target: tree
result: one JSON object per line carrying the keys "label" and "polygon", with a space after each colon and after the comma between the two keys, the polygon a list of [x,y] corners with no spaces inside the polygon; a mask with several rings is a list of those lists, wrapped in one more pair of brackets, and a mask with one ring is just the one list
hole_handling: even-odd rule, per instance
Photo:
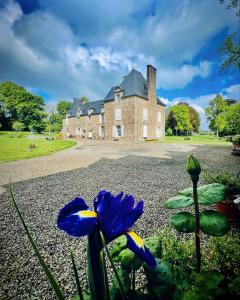
{"label": "tree", "polygon": [[12,123],[16,121],[20,122],[24,124],[24,130],[28,129],[30,125],[34,124],[38,124],[38,132],[44,128],[45,124],[44,120],[46,116],[45,109],[45,105],[44,101],[42,97],[33,95],[24,88],[12,82],[7,81],[0,84],[0,101],[2,104],[3,110],[8,112],[11,122]]}
{"label": "tree", "polygon": [[12,128],[17,131],[17,132],[22,131],[24,130],[25,126],[23,123],[16,121],[12,124]]}
{"label": "tree", "polygon": [[[239,32],[237,33],[233,33],[224,40],[223,44],[220,48],[220,53],[222,60],[222,64],[221,66],[222,70],[232,70],[236,69],[238,72],[240,69],[240,49]],[[236,9],[236,16],[240,18],[240,0],[229,0],[229,1],[226,7],[228,9]],[[223,0],[219,0],[221,4],[223,4],[227,1]]]}
{"label": "tree", "polygon": [[85,96],[82,96],[80,99],[80,103],[83,104],[89,103],[89,98]]}
{"label": "tree", "polygon": [[226,124],[225,117],[224,113],[225,114],[227,106],[227,102],[225,101],[221,95],[215,95],[217,96],[213,99],[209,101],[209,107],[206,108],[205,111],[209,124],[209,128],[215,132],[216,132],[217,139],[219,136],[219,132],[222,132],[224,129]]}
{"label": "tree", "polygon": [[168,112],[167,111],[166,125],[166,129],[171,128],[173,132],[174,135],[179,134],[185,134],[190,131],[197,132],[199,131],[200,122],[200,118],[198,112],[192,107],[188,105],[190,104],[183,102],[182,102],[170,108]]}
{"label": "tree", "polygon": [[190,116],[190,121],[193,129],[193,133],[194,132],[198,133],[199,132],[200,124],[200,117],[198,112],[193,107],[189,106]]}
{"label": "tree", "polygon": [[232,104],[227,107],[224,117],[225,116],[226,123],[225,128],[226,133],[231,135],[238,134],[239,136],[240,132],[240,104],[236,103]]}
{"label": "tree", "polygon": [[192,126],[190,121],[190,117],[189,108],[187,105],[183,104],[179,104],[170,108],[170,110],[167,119],[166,126],[167,128],[170,127],[175,135],[186,133],[186,131],[188,131],[192,130]]}
{"label": "tree", "polygon": [[66,116],[66,114],[69,110],[71,106],[71,102],[62,100],[63,101],[59,101],[57,104],[57,113],[63,118],[67,117]]}

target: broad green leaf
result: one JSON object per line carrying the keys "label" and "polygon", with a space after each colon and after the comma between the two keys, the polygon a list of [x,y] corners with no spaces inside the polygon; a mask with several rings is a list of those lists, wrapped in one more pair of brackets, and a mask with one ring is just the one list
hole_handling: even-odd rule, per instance
{"label": "broad green leaf", "polygon": [[57,299],[62,300],[64,300],[64,297],[62,292],[58,284],[50,270],[48,266],[45,262],[34,240],[33,239],[31,234],[24,220],[16,202],[13,193],[12,188],[10,183],[9,187],[12,200],[15,207],[19,217],[25,230],[27,236],[38,259],[40,264],[46,275],[56,295]]}
{"label": "broad green leaf", "polygon": [[117,258],[120,252],[125,248],[126,248],[127,239],[125,235],[121,235],[121,236],[114,240],[114,245],[111,251],[111,255],[114,260],[118,261],[118,258]]}
{"label": "broad green leaf", "polygon": [[150,251],[153,255],[153,256],[157,258],[161,258],[162,251],[161,242],[160,238],[158,237],[152,236],[154,237],[148,237],[143,239],[145,245]]}
{"label": "broad green leaf", "polygon": [[153,296],[157,299],[172,299],[171,295],[172,296],[176,289],[176,285],[172,276],[171,272],[170,265],[163,261],[157,258],[156,257],[157,264],[156,268],[153,269],[146,265],[144,265],[144,268],[148,283],[147,282],[147,287],[149,294]]}
{"label": "broad green leaf", "polygon": [[[122,269],[118,269],[116,270],[120,279],[123,284],[124,291],[126,292],[130,289],[131,285],[131,281],[129,275],[129,274],[126,270]],[[115,289],[119,289],[118,282],[116,276],[114,275],[112,280],[113,286],[114,284]]]}
{"label": "broad green leaf", "polygon": [[[214,204],[225,199],[225,187],[223,184],[217,183],[212,183],[214,184],[210,184],[198,187],[198,202],[199,204],[208,205]],[[192,198],[192,191],[193,193],[192,187],[191,187],[179,192],[179,194]]]}
{"label": "broad green leaf", "polygon": [[214,272],[210,272],[208,273],[196,274],[196,284],[200,289],[207,290],[215,290],[223,280],[224,279],[224,275]]}
{"label": "broad green leaf", "polygon": [[194,232],[195,228],[195,218],[191,213],[187,212],[180,212],[170,217],[170,222],[173,227],[178,230],[178,231],[187,233]]}
{"label": "broad green leaf", "polygon": [[167,208],[171,209],[182,208],[191,206],[194,202],[192,197],[191,196],[179,195],[171,198],[170,198],[165,202],[164,206]]}
{"label": "broad green leaf", "polygon": [[206,234],[211,236],[215,236],[219,237],[225,235],[230,229],[230,223],[228,219],[222,214],[213,210],[206,210],[200,214],[200,227],[202,231]]}

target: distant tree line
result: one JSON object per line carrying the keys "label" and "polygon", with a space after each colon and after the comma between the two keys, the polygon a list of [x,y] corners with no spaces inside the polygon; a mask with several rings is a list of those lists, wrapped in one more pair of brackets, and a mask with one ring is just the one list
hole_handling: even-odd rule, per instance
{"label": "distant tree line", "polygon": [[[57,102],[56,109],[51,109],[47,111],[44,100],[41,96],[37,96],[28,91],[24,88],[10,81],[0,83],[0,130],[33,131],[39,133],[47,130],[51,132],[61,131],[62,127],[62,122],[69,110],[71,105],[71,101],[62,100]],[[82,105],[90,101],[85,95],[79,99]]]}
{"label": "distant tree line", "polygon": [[37,132],[40,132],[44,130],[46,125],[45,121],[46,115],[45,108],[45,104],[43,98],[39,96],[34,95],[29,92],[24,88],[12,82],[7,81],[0,84],[0,125],[2,130],[10,130],[15,128],[22,130],[33,130]]}
{"label": "distant tree line", "polygon": [[175,135],[189,135],[193,133],[197,133],[199,130],[200,124],[200,120],[199,113],[192,107],[187,103],[182,102],[169,108],[167,112],[166,123],[166,129],[168,133]]}

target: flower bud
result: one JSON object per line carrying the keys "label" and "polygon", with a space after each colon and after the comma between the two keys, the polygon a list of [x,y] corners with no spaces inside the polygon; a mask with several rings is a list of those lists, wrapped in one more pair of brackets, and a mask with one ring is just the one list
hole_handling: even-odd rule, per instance
{"label": "flower bud", "polygon": [[190,174],[192,181],[196,181],[196,183],[199,179],[199,175],[201,172],[201,167],[197,159],[192,156],[194,155],[190,155],[189,159],[188,157],[187,166],[187,172]]}

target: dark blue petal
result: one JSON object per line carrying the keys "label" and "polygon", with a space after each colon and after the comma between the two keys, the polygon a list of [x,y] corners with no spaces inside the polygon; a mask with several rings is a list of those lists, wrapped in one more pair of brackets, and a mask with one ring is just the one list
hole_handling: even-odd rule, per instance
{"label": "dark blue petal", "polygon": [[132,251],[142,260],[150,266],[150,267],[155,268],[157,264],[155,258],[144,244],[142,239],[134,232],[133,231],[129,231],[125,233],[125,234],[127,238],[127,247]]}
{"label": "dark blue petal", "polygon": [[133,195],[125,195],[123,198],[123,191],[116,196],[106,191],[101,191],[95,199],[94,204],[95,211],[97,212],[98,216],[99,225],[104,234],[106,241],[108,242],[127,231],[133,226],[136,220],[140,217],[143,212],[143,201],[141,201],[134,207],[135,201]]}
{"label": "dark blue petal", "polygon": [[63,220],[68,216],[74,213],[76,213],[82,210],[88,210],[89,208],[86,204],[84,200],[84,199],[76,197],[75,199],[71,201],[62,208],[59,213],[58,218],[58,222],[62,222],[60,221]]}
{"label": "dark blue petal", "polygon": [[97,220],[97,215],[95,212],[88,210],[88,207],[85,203],[83,199],[79,198],[76,198],[73,200],[60,210],[58,217],[57,224],[58,227],[62,230],[63,230],[70,235],[74,236],[75,237],[79,237],[87,235],[91,232],[96,224]]}

